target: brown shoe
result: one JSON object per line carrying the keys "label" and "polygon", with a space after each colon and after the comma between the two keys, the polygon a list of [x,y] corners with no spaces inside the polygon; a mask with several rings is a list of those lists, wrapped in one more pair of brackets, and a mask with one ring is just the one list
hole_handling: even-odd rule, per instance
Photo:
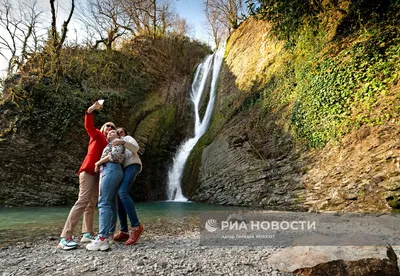
{"label": "brown shoe", "polygon": [[130,237],[128,233],[121,231],[119,233],[115,235],[113,239],[115,240],[113,241],[125,241]]}
{"label": "brown shoe", "polygon": [[144,227],[140,224],[137,229],[132,229],[131,227],[129,238],[125,243],[125,245],[130,245],[136,243],[137,241],[144,229]]}

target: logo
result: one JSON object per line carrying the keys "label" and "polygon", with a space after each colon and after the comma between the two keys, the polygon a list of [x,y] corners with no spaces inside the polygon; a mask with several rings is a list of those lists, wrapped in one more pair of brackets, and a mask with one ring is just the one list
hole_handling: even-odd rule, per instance
{"label": "logo", "polygon": [[206,221],[205,225],[205,229],[209,232],[215,232],[218,228],[218,224],[217,220],[214,219],[210,219]]}

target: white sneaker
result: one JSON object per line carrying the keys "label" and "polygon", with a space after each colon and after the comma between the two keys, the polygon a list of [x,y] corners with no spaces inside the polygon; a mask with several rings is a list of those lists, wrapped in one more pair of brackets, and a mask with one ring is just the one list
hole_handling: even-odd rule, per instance
{"label": "white sneaker", "polygon": [[115,243],[113,242],[115,242],[113,237],[114,237],[113,233],[112,235],[110,235],[107,239],[110,246],[113,244]]}
{"label": "white sneaker", "polygon": [[90,251],[99,251],[97,250],[105,251],[109,249],[110,247],[108,240],[108,238],[103,240],[103,241],[99,238],[101,237],[97,237],[96,240],[91,241],[90,243],[86,245],[86,249]]}

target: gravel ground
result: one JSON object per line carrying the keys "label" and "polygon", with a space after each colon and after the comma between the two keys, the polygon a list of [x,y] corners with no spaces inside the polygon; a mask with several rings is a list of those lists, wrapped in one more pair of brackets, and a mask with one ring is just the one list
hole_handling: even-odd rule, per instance
{"label": "gravel ground", "polygon": [[286,273],[282,273],[266,264],[266,261],[271,254],[279,248],[271,247],[209,247],[199,245],[199,231],[197,221],[185,218],[181,221],[170,223],[163,221],[148,222],[144,224],[145,230],[137,244],[130,246],[126,246],[122,243],[116,243],[112,245],[111,249],[105,252],[91,252],[86,250],[84,245],[77,249],[66,251],[56,248],[58,241],[56,236],[52,236],[31,242],[21,242],[5,246],[0,249],[0,272],[3,276],[8,275],[117,275],[121,274],[140,275],[292,275]]}

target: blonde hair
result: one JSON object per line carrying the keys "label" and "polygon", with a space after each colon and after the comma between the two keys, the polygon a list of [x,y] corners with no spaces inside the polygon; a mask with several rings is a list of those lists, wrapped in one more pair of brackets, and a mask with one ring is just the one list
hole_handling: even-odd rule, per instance
{"label": "blonde hair", "polygon": [[100,132],[104,135],[105,134],[106,126],[107,125],[113,125],[115,129],[115,124],[112,122],[108,122],[106,123],[100,128]]}

